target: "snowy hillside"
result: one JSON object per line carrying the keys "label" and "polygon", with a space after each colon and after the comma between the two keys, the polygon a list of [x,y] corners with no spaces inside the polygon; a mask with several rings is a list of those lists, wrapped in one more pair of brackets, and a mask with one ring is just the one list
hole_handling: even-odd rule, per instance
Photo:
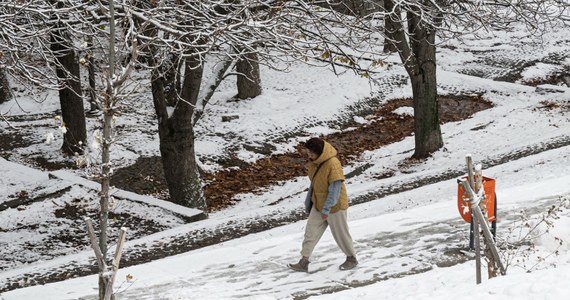
{"label": "snowy hillside", "polygon": [[[570,272],[570,127],[570,88],[559,84],[559,92],[546,93],[526,83],[538,82],[570,70],[570,28],[562,28],[543,37],[545,44],[527,45],[519,32],[494,38],[506,43],[499,48],[492,37],[483,44],[468,39],[452,47],[440,49],[438,77],[440,95],[476,94],[491,102],[494,106],[465,120],[441,125],[445,147],[426,161],[407,161],[414,146],[413,136],[362,154],[345,167],[345,173],[355,174],[346,180],[349,197],[360,204],[349,207],[349,224],[360,264],[356,269],[344,272],[337,270],[344,258],[328,231],[317,246],[307,274],[290,272],[285,265],[298,259],[305,224],[303,220],[158,260],[120,269],[115,287],[118,299],[301,299],[380,299],[387,295],[392,299],[426,298],[431,299],[479,298],[502,299],[565,299]],[[372,85],[366,79],[348,74],[339,77],[296,64],[288,75],[264,69],[264,94],[245,103],[227,101],[235,92],[231,83],[225,83],[199,126],[197,151],[206,169],[216,170],[215,158],[237,144],[240,159],[254,161],[263,156],[240,144],[261,144],[274,137],[294,133],[299,134],[275,143],[273,154],[289,152],[308,136],[338,132],[332,120],[353,117],[355,107],[384,103],[391,99],[411,97],[411,89],[404,73],[395,56],[388,59],[392,62]],[[467,247],[469,225],[460,218],[456,203],[457,177],[464,173],[467,153],[484,166],[484,175],[497,180],[499,244],[514,243],[526,231],[522,217],[528,214],[533,225],[553,206],[558,207],[550,231],[531,240],[535,248],[532,252],[514,252],[502,247],[501,252],[508,266],[507,275],[475,285],[475,262],[460,251]],[[300,210],[308,180],[303,176],[254,193],[240,194],[234,206],[211,214],[208,220],[187,224],[178,215],[131,204],[119,208],[159,218],[163,230],[128,240],[125,251],[171,243],[186,237],[187,232],[203,231],[230,223],[239,227],[254,219],[261,219]],[[42,239],[41,233],[34,230],[12,234],[7,229],[20,230],[34,219],[79,195],[89,194],[81,186],[64,181],[48,181],[47,172],[35,171],[18,172],[12,163],[25,163],[26,156],[44,152],[47,159],[57,161],[58,144],[39,143],[11,154],[10,161],[0,159],[0,182],[2,190],[11,195],[36,188],[48,194],[69,187],[71,196],[58,203],[28,208],[34,214],[26,215],[15,208],[0,210],[0,243],[1,247],[16,245],[22,239],[29,241]],[[52,245],[62,253],[58,258],[41,258],[32,263],[9,263],[0,274],[0,285],[5,287],[66,269],[82,268],[93,263],[93,252],[87,248],[74,249]],[[0,299],[96,299],[97,277],[93,275],[2,292]],[[139,156],[159,153],[156,135],[125,130],[113,155],[125,165]],[[520,61],[535,61],[532,66],[518,71],[520,78],[511,82],[493,80],[512,71],[512,64],[485,65],[498,57]],[[40,107],[47,114],[53,114],[57,108],[57,98],[51,94]],[[0,104],[2,114],[25,115],[16,104]],[[136,114],[128,114],[117,123],[124,128],[140,123]],[[229,123],[219,123],[219,117],[230,112],[240,115],[239,119]],[[21,107],[29,111],[38,107],[30,99],[22,99]],[[31,139],[42,140],[49,129],[30,133]],[[547,62],[553,52],[560,58],[558,62]],[[68,231],[79,225],[61,224]],[[398,113],[404,115],[410,111],[402,108]],[[278,205],[269,205],[279,199]],[[385,178],[381,174],[394,174]]]}

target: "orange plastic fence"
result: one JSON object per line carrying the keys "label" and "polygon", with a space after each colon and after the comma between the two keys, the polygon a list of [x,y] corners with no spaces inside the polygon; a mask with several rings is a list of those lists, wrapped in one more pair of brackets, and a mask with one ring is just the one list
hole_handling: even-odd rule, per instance
{"label": "orange plastic fence", "polygon": [[[491,178],[485,177],[483,175],[482,181],[485,194],[485,204],[487,211],[488,221],[491,222],[496,220],[495,211],[495,180]],[[466,192],[462,186],[458,184],[458,209],[461,216],[467,223],[471,223],[471,210],[469,202],[468,203],[469,198]],[[467,179],[467,177],[463,177],[462,179]]]}

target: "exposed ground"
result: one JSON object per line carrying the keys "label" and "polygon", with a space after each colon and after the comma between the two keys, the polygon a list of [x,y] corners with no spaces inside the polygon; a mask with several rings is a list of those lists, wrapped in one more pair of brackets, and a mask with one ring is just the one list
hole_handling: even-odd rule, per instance
{"label": "exposed ground", "polygon": [[[208,205],[211,211],[219,210],[232,204],[233,198],[236,194],[254,192],[274,184],[304,175],[306,159],[298,152],[275,155],[260,160],[253,164],[244,163],[240,169],[223,171],[212,174],[203,174],[206,182],[205,193]],[[341,161],[345,164],[365,151],[379,148],[387,144],[399,141],[413,132],[413,118],[409,116],[402,116],[392,112],[399,107],[411,107],[413,102],[409,99],[391,100],[373,113],[364,117],[372,122],[364,126],[355,122],[345,125],[351,129],[323,137],[337,148]],[[113,175],[112,184],[120,188],[142,194],[165,195],[167,190],[162,169],[155,167],[161,165],[160,157],[145,157],[140,159],[133,165],[119,170]],[[491,103],[477,96],[448,96],[438,98],[439,103],[440,119],[442,123],[462,120],[477,112],[491,107]],[[249,178],[245,182],[242,178]]]}

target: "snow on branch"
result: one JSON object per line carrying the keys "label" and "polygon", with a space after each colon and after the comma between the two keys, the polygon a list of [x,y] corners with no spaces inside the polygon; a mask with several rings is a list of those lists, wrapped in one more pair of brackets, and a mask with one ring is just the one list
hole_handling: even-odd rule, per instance
{"label": "snow on branch", "polygon": [[[371,73],[387,55],[380,51],[385,41],[400,45],[399,51],[407,66],[414,65],[414,55],[404,43],[417,38],[407,22],[410,16],[416,16],[421,26],[427,26],[444,38],[469,33],[476,34],[479,29],[507,28],[521,22],[534,31],[569,20],[569,1],[555,0],[468,0],[446,1],[437,0],[419,1],[406,0],[362,1],[368,8],[361,10],[345,5],[344,1],[258,0],[224,1],[165,0],[149,1],[117,1],[116,10],[117,24],[121,29],[116,38],[125,46],[118,55],[122,62],[134,62],[124,66],[116,76],[114,86],[120,86],[134,66],[153,69],[167,63],[170,54],[181,58],[197,58],[203,63],[210,58],[228,56],[228,50],[233,48],[258,55],[259,63],[277,69],[280,62],[294,60],[321,66],[328,65],[339,74],[338,68],[352,70],[359,74]],[[0,4],[0,47],[6,71],[17,80],[48,88],[58,88],[57,78],[51,68],[57,54],[50,51],[50,34],[56,29],[65,29],[73,43],[69,46],[79,53],[88,51],[105,57],[109,38],[109,19],[108,0],[53,0],[49,1],[5,1]],[[81,46],[88,39],[95,41],[88,49]],[[147,65],[151,48],[155,65]],[[209,83],[202,95],[209,95]],[[133,59],[136,47],[141,53]],[[391,28],[387,23],[398,24]]]}

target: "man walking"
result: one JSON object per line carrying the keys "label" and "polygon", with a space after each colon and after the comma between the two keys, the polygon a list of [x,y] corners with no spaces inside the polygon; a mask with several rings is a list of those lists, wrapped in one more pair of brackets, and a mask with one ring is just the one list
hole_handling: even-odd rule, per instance
{"label": "man walking", "polygon": [[344,175],[341,164],[336,156],[337,152],[335,148],[327,142],[319,138],[311,138],[304,145],[304,150],[309,160],[308,165],[308,173],[311,183],[305,202],[305,212],[309,214],[306,227],[301,253],[302,257],[298,263],[287,265],[295,271],[308,272],[309,259],[316,245],[329,225],[332,233],[337,244],[346,256],[346,261],[338,267],[342,270],[351,270],[358,264],[355,254],[352,238],[349,232],[347,221],[348,198],[344,181]]}

